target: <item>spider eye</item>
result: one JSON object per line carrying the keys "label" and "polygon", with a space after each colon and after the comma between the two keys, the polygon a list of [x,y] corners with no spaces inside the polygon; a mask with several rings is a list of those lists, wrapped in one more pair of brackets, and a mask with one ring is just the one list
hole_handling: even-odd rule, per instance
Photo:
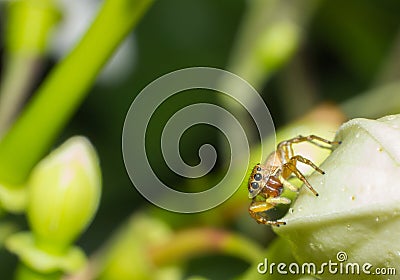
{"label": "spider eye", "polygon": [[257,167],[257,171],[261,171],[261,167]]}
{"label": "spider eye", "polygon": [[259,184],[257,182],[253,182],[249,185],[251,185],[251,189],[254,190],[258,189],[259,188]]}
{"label": "spider eye", "polygon": [[257,181],[261,181],[262,179],[262,175],[260,173],[256,173],[254,176],[254,179]]}

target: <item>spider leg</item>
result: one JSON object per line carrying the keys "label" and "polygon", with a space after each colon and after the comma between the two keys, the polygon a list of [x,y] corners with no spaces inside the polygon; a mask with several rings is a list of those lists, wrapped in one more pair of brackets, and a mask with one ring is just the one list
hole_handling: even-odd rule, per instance
{"label": "spider leg", "polygon": [[294,156],[290,159],[293,160],[298,161],[308,165],[315,169],[317,171],[322,174],[325,174],[325,172],[317,166],[310,160],[303,157],[299,155],[295,155],[297,156]]}
{"label": "spider leg", "polygon": [[311,185],[305,177],[297,168],[295,165],[295,159],[289,162],[284,164],[283,167],[285,169],[290,171],[295,174],[297,178],[301,180],[310,190],[315,196],[319,196],[317,192]]}
{"label": "spider leg", "polygon": [[285,141],[282,146],[284,147],[285,156],[285,160],[287,160],[284,162],[287,162],[292,158],[294,154],[294,150],[293,149],[292,144],[289,139],[289,141]]}
{"label": "spider leg", "polygon": [[281,160],[281,162],[288,162],[290,159],[290,151],[294,151],[293,150],[288,142],[289,141],[284,141],[280,143],[279,143],[277,147],[277,149],[279,152]]}
{"label": "spider leg", "polygon": [[[314,135],[304,136],[300,135],[296,137],[287,141],[288,143],[289,141],[291,145],[292,144],[304,142],[308,142],[313,144],[319,147],[327,149],[332,149],[334,145],[338,145],[341,144],[341,141],[330,141],[318,136]],[[329,146],[323,145],[320,143],[314,141],[324,142],[323,143],[330,145]]]}
{"label": "spider leg", "polygon": [[[295,156],[293,148],[293,146],[291,145],[303,142],[308,142],[322,148],[327,149],[331,149],[336,145],[342,144],[341,143],[341,141],[330,141],[318,136],[314,135],[304,136],[300,135],[296,137],[289,140],[283,141],[278,144],[277,149],[279,152],[280,157],[282,162],[289,162],[291,158]],[[320,143],[324,143],[328,145],[325,145]]]}
{"label": "spider leg", "polygon": [[298,190],[300,189],[292,184],[281,175],[280,174],[279,179],[282,183],[285,188],[287,188],[292,191],[296,192],[300,191]]}
{"label": "spider leg", "polygon": [[288,149],[290,153],[289,154],[289,158],[293,157],[294,155],[294,151],[292,146],[291,143],[288,143]]}
{"label": "spider leg", "polygon": [[284,197],[270,197],[266,199],[266,203],[275,205],[278,204],[290,204],[291,202],[292,201],[288,198]]}
{"label": "spider leg", "polygon": [[253,201],[250,205],[248,209],[250,216],[256,220],[258,224],[265,224],[277,226],[284,225],[287,223],[280,221],[271,221],[260,215],[260,212],[264,212],[272,208],[276,205],[274,204],[266,202],[270,199],[266,199],[268,200],[263,202],[257,201]]}

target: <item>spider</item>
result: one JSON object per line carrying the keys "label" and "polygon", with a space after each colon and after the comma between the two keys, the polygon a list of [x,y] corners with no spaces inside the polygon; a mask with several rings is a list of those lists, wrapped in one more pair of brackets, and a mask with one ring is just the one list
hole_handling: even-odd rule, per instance
{"label": "spider", "polygon": [[[341,141],[330,141],[314,135],[304,136],[300,136],[281,142],[277,145],[277,149],[268,156],[264,164],[257,164],[253,169],[249,179],[248,185],[249,197],[252,201],[248,209],[251,217],[261,224],[266,224],[276,226],[285,225],[286,223],[282,221],[269,220],[268,216],[261,215],[261,213],[273,208],[278,204],[290,204],[291,200],[285,197],[280,197],[285,187],[292,191],[298,192],[298,188],[292,185],[288,180],[293,175],[302,181],[315,196],[319,196],[317,192],[310,184],[302,173],[296,167],[297,161],[310,166],[321,174],[326,173],[308,159],[299,155],[295,155],[292,145],[303,142],[309,142],[323,148],[332,149],[334,145],[341,144]],[[321,142],[329,145],[322,145]]]}

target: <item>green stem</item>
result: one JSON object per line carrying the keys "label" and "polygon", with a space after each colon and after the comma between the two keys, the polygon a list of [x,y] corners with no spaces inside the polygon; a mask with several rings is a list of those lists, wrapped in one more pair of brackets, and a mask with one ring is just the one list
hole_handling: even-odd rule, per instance
{"label": "green stem", "polygon": [[[262,255],[262,258],[258,259],[248,270],[245,274],[238,278],[237,280],[256,280],[260,279],[266,280],[271,279],[276,280],[285,279],[297,279],[300,277],[298,275],[286,274],[287,275],[275,273],[271,274],[269,270],[264,274],[260,273],[257,268],[261,262],[265,264],[265,259],[267,262],[267,266],[272,263],[278,264],[282,262],[288,265],[296,262],[291,252],[291,249],[289,245],[286,241],[279,237],[277,237],[270,245],[265,251]],[[265,265],[261,267],[261,271],[265,269]],[[276,270],[276,264],[275,267]]]}
{"label": "green stem", "polygon": [[391,47],[391,50],[385,59],[382,64],[383,66],[379,71],[377,77],[374,82],[375,85],[381,85],[390,83],[395,82],[399,80],[400,66],[400,29]]}
{"label": "green stem", "polygon": [[46,274],[40,273],[36,271],[33,270],[21,262],[18,266],[16,273],[15,279],[18,280],[60,280],[62,276],[63,275],[59,272],[50,273]]}
{"label": "green stem", "polygon": [[26,56],[22,54],[9,55],[5,67],[5,71],[0,88],[0,139],[15,118],[22,105],[25,100],[34,79],[37,75],[37,70],[39,62],[39,57],[30,56]]}
{"label": "green stem", "polygon": [[[230,61],[227,69],[244,79],[253,87],[257,90],[260,90],[273,73],[279,69],[287,63],[301,44],[303,33],[302,31],[316,8],[320,0],[308,0],[304,1],[288,0],[272,0],[268,1],[262,0],[254,0],[248,2],[248,8],[232,52]],[[240,104],[230,97],[220,94],[219,99],[221,106],[230,111],[240,123],[251,123],[253,122]],[[249,93],[245,90],[240,90],[243,100],[247,100],[249,106],[253,108],[257,106],[257,99],[247,99]],[[221,88],[226,89],[229,93],[229,80],[221,79],[219,82]],[[249,133],[247,134],[249,142],[259,141]],[[236,130],[224,123],[223,124],[226,130],[235,132]],[[224,155],[230,154],[227,150],[220,153]]]}
{"label": "green stem", "polygon": [[378,118],[390,114],[398,114],[400,111],[400,81],[395,83],[389,84],[379,87],[375,88],[364,93],[356,96],[346,101],[340,105],[340,109],[345,113],[348,118],[366,117],[367,118]]}
{"label": "green stem", "polygon": [[5,38],[5,42],[6,62],[0,88],[0,137],[5,133],[7,129],[14,120],[22,104],[25,100],[33,81],[38,74],[38,65],[45,52],[47,45],[48,37],[58,18],[59,14],[54,0],[20,0],[7,3],[7,16]]}
{"label": "green stem", "polygon": [[179,263],[186,260],[194,255],[213,252],[220,252],[238,257],[251,263],[259,259],[261,255],[261,249],[253,242],[243,237],[227,232],[221,230],[206,228],[199,228],[184,231],[175,235],[174,237],[165,244],[151,248],[150,253],[150,258],[155,264],[160,266],[175,263]]}
{"label": "green stem", "polygon": [[80,104],[87,93],[96,76],[116,48],[144,13],[152,0],[106,0],[103,6],[91,27],[76,48],[56,67],[38,90],[34,98],[9,132],[2,140],[0,144],[0,181],[9,184],[22,184],[32,168],[49,148],[62,128],[70,118]]}
{"label": "green stem", "polygon": [[283,70],[283,78],[281,82],[281,91],[278,97],[281,104],[284,104],[285,109],[282,113],[282,118],[286,121],[290,121],[300,117],[306,112],[311,110],[319,101],[317,85],[316,85],[311,73],[308,71],[306,61],[302,55],[296,55],[290,63],[290,66]]}
{"label": "green stem", "polygon": [[1,249],[4,245],[6,239],[19,230],[18,226],[14,223],[4,220],[3,213],[5,212],[0,212],[0,217],[2,220],[0,224],[0,247]]}

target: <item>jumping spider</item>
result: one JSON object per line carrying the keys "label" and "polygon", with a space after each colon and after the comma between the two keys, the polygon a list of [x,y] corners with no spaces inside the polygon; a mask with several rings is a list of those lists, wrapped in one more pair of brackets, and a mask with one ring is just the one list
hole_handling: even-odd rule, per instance
{"label": "jumping spider", "polygon": [[[277,226],[287,224],[282,221],[269,220],[267,215],[265,218],[261,213],[273,208],[278,204],[290,204],[292,200],[280,196],[286,186],[290,190],[297,192],[298,188],[292,185],[287,179],[293,175],[302,181],[310,190],[315,196],[319,196],[317,192],[310,184],[302,173],[296,167],[297,161],[310,166],[321,174],[326,173],[322,170],[311,161],[299,155],[295,155],[292,145],[301,142],[310,142],[322,148],[330,149],[335,145],[342,143],[340,142],[330,141],[314,135],[304,136],[300,136],[281,142],[277,145],[277,149],[268,156],[264,164],[257,164],[253,169],[248,182],[249,198],[253,199],[249,207],[249,214],[259,223]],[[330,146],[326,146],[314,141],[322,142]],[[255,199],[261,197],[262,201]]]}

